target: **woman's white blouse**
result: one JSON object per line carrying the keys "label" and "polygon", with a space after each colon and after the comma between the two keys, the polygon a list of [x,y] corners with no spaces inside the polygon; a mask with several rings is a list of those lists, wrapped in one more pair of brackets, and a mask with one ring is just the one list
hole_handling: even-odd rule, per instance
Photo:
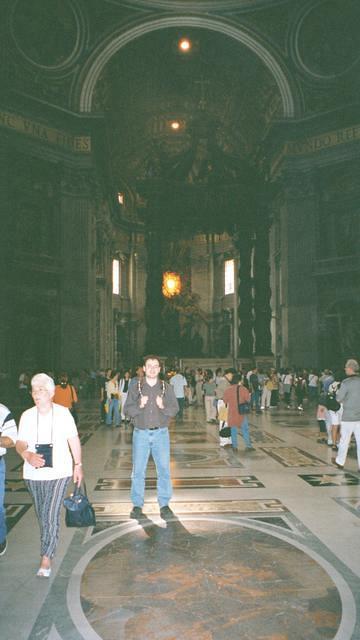
{"label": "woman's white blouse", "polygon": [[[53,410],[44,415],[40,414],[35,406],[25,411],[20,418],[18,437],[19,440],[27,442],[29,451],[36,452],[35,444],[47,444],[52,442],[53,446],[53,467],[35,468],[26,461],[24,461],[23,472],[24,479],[37,480],[51,480],[71,476],[73,472],[73,461],[68,442],[68,439],[77,436],[78,432],[73,418],[69,410],[62,406],[52,403]],[[37,423],[38,425],[38,440],[37,437]]]}

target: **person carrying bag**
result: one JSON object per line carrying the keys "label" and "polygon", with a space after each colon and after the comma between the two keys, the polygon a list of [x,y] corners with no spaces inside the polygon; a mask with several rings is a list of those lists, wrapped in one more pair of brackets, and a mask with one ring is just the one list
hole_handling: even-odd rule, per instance
{"label": "person carrying bag", "polygon": [[87,527],[96,525],[95,511],[89,501],[87,495],[86,485],[84,481],[83,485],[84,487],[83,493],[80,486],[75,483],[73,492],[69,496],[64,499],[64,504],[66,511],[65,517],[66,527]]}
{"label": "person carrying bag", "polygon": [[233,451],[238,451],[238,428],[241,427],[241,433],[244,439],[247,451],[253,451],[249,431],[248,414],[250,410],[250,392],[242,383],[241,375],[235,374],[231,381],[231,385],[224,391],[223,400],[226,404],[228,409],[228,428],[230,428],[230,433]]}

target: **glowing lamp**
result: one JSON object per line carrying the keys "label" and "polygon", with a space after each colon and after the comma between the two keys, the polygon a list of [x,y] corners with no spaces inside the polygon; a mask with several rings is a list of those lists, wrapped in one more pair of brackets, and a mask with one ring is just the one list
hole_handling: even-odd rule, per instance
{"label": "glowing lamp", "polygon": [[164,296],[168,298],[175,296],[180,294],[181,290],[181,279],[179,274],[172,272],[165,272],[163,275],[163,282],[162,291]]}
{"label": "glowing lamp", "polygon": [[180,127],[180,123],[178,121],[174,121],[170,123],[172,124],[170,125],[172,129],[176,131],[177,129],[178,131]]}
{"label": "glowing lamp", "polygon": [[181,52],[186,52],[190,51],[192,45],[190,40],[186,38],[183,38],[179,41],[178,46]]}

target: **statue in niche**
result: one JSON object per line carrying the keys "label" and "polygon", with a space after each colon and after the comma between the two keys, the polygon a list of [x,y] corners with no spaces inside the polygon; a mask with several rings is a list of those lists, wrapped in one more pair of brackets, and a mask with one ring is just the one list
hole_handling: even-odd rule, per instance
{"label": "statue in niche", "polygon": [[[341,339],[343,351],[345,357],[349,354],[354,354],[359,352],[360,338],[360,304],[353,311],[349,311],[349,313],[343,315],[341,319],[342,333]],[[349,304],[349,308],[351,308],[350,303]]]}
{"label": "statue in niche", "polygon": [[214,341],[214,346],[215,352],[218,357],[226,357],[230,354],[231,346],[231,330],[229,325],[225,324],[221,324],[217,329]]}
{"label": "statue in niche", "polygon": [[340,225],[339,222],[339,218],[333,216],[334,232],[334,236],[336,244],[336,252],[338,256],[348,256],[355,255],[358,250],[358,240],[360,228],[359,219],[359,211],[354,211],[352,212],[348,212],[340,217]]}
{"label": "statue in niche", "polygon": [[203,353],[203,339],[198,330],[196,329],[193,336],[192,341],[192,355],[197,356],[201,356]]}
{"label": "statue in niche", "polygon": [[191,355],[192,345],[192,330],[193,326],[191,321],[185,317],[179,319],[182,320],[180,331],[180,350],[182,355],[186,357]]}
{"label": "statue in niche", "polygon": [[34,252],[40,251],[41,246],[39,230],[41,227],[41,217],[38,209],[34,203],[20,202],[18,206],[18,210],[16,216],[16,234],[19,245],[23,251]]}
{"label": "statue in niche", "polygon": [[325,319],[323,334],[324,361],[336,367],[341,367],[345,359],[349,357],[357,357],[359,352],[360,336],[360,303],[354,303],[351,299],[344,299],[338,301],[330,307],[326,314]]}

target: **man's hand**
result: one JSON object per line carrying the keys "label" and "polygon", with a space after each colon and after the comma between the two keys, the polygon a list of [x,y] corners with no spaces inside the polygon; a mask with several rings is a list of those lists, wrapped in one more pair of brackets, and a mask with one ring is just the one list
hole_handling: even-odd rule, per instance
{"label": "man's hand", "polygon": [[163,398],[161,396],[157,396],[156,398],[156,402],[159,409],[164,409],[164,407]]}
{"label": "man's hand", "polygon": [[148,401],[148,396],[146,396],[142,395],[140,401],[140,408],[144,408]]}

